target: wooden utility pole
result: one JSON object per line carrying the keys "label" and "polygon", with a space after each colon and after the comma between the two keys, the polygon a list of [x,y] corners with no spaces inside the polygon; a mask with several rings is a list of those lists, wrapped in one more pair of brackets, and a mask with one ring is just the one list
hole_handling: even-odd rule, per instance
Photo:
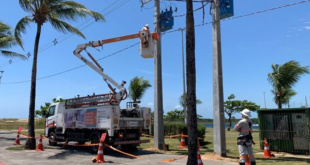
{"label": "wooden utility pole", "polygon": [[[163,113],[163,105],[162,84],[162,72],[161,51],[161,39],[155,42],[154,51],[154,71],[155,69],[154,76],[154,148],[159,148],[157,149],[163,150],[164,148],[164,134]],[[159,36],[161,31],[160,26],[160,2],[159,0],[155,0],[155,6],[154,10],[155,14],[155,24],[154,22],[155,28],[155,32],[159,34]]]}
{"label": "wooden utility pole", "polygon": [[226,148],[225,127],[224,112],[223,89],[223,82],[222,65],[221,44],[220,21],[219,4],[220,6],[219,0],[214,0],[213,5],[213,21],[212,25],[213,27],[213,107],[214,111],[213,113],[214,119],[213,123],[214,137],[214,153],[215,153],[222,156],[226,156]]}

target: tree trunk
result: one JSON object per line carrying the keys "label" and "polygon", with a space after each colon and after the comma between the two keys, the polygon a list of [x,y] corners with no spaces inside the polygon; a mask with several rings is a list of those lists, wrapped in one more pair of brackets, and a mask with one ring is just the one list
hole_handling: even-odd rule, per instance
{"label": "tree trunk", "polygon": [[229,113],[228,114],[229,118],[229,122],[227,130],[230,131],[232,123],[231,125],[232,122],[231,121],[231,115],[233,114]]}
{"label": "tree trunk", "polygon": [[[36,89],[36,83],[37,65],[37,60],[39,43],[41,30],[41,26],[38,22],[37,24],[37,32],[35,40],[34,48],[33,61],[32,69],[31,82],[30,101],[29,109],[28,128],[28,136],[33,137],[35,137],[35,107]],[[36,147],[36,139],[34,138],[28,138],[25,144],[25,149],[35,149]]]}
{"label": "tree trunk", "polygon": [[282,93],[281,89],[278,89],[278,96],[277,94],[278,100],[278,109],[282,109]]}
{"label": "tree trunk", "polygon": [[188,156],[187,165],[197,165],[197,123],[196,100],[196,80],[195,57],[195,32],[194,25],[193,8],[193,4],[192,0],[186,0],[187,11],[186,14],[186,66],[187,94],[187,109],[188,115],[187,117],[188,121],[187,125],[188,133]]}

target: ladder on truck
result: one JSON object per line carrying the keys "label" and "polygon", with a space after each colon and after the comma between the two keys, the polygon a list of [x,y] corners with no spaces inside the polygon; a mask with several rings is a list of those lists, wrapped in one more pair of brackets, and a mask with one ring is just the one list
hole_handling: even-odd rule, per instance
{"label": "ladder on truck", "polygon": [[107,93],[109,94],[102,94],[94,95],[96,94],[86,96],[84,97],[78,97],[80,96],[74,98],[66,99],[65,103],[65,107],[68,108],[75,108],[85,106],[103,105],[108,104],[114,104],[112,105],[118,104],[118,103],[115,98],[115,94],[111,93]]}

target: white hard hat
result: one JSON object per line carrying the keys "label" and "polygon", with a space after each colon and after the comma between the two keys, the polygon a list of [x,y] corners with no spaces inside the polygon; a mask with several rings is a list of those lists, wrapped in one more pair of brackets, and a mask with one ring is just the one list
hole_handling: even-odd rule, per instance
{"label": "white hard hat", "polygon": [[245,109],[240,113],[243,115],[249,117],[251,117],[251,114],[250,110],[246,109]]}
{"label": "white hard hat", "polygon": [[145,24],[145,26],[143,26],[149,28],[149,24]]}

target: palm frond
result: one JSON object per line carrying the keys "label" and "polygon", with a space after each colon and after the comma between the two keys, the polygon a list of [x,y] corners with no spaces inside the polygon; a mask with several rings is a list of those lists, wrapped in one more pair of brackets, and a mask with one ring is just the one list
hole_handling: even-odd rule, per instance
{"label": "palm frond", "polygon": [[17,44],[14,37],[13,36],[1,37],[0,35],[0,47],[1,49],[6,48],[10,48],[15,45]]}
{"label": "palm frond", "polygon": [[131,81],[129,87],[129,97],[133,99],[134,101],[142,98],[147,88],[151,87],[151,85],[148,80],[144,80],[143,77],[134,77]]}
{"label": "palm frond", "polygon": [[27,16],[26,16],[22,18],[16,25],[14,33],[15,38],[17,42],[22,48],[23,49],[24,49],[23,47],[23,43],[21,39],[21,33],[25,34],[26,32],[26,27],[29,26],[29,25],[32,20]]}
{"label": "palm frond", "polygon": [[1,55],[5,57],[12,58],[18,58],[22,60],[28,60],[28,58],[24,55],[14,52],[10,51],[0,50],[2,54]]}
{"label": "palm frond", "polygon": [[33,4],[37,1],[39,0],[19,0],[19,3],[22,9],[27,12],[34,12],[35,11],[33,7],[31,5]]}
{"label": "palm frond", "polygon": [[48,17],[48,19],[54,28],[59,31],[65,33],[70,32],[78,35],[84,38],[86,38],[82,33],[82,32],[78,30],[78,29],[63,21],[58,19],[56,19],[52,17]]}
{"label": "palm frond", "polygon": [[66,19],[75,21],[79,18],[86,18],[87,16],[88,15],[96,19],[97,20],[101,20],[105,21],[104,17],[100,13],[92,11],[88,9],[83,5],[79,3],[72,1],[66,1],[57,4],[53,6],[51,6],[51,11],[62,19]]}

